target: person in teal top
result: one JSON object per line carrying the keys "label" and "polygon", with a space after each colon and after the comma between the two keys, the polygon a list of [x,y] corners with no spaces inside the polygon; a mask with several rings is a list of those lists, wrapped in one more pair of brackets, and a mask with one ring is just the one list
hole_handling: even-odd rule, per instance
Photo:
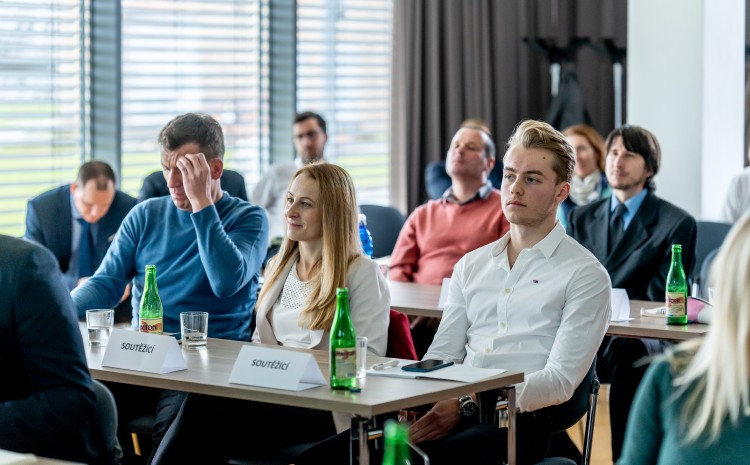
{"label": "person in teal top", "polygon": [[569,212],[578,206],[585,205],[597,200],[611,196],[611,191],[604,172],[604,167],[606,155],[605,147],[603,138],[593,127],[583,124],[567,127],[563,132],[569,143],[573,147],[576,159],[574,171],[570,184],[570,195],[558,206],[557,217],[566,229]]}
{"label": "person in teal top", "polygon": [[628,421],[623,450],[617,465],[685,465],[714,463],[729,464],[747,463],[750,448],[750,288],[747,284],[750,280],[750,216],[746,216],[730,232],[721,248],[713,267],[714,279],[714,312],[710,330],[703,340],[694,340],[683,343],[651,365],[638,389]]}

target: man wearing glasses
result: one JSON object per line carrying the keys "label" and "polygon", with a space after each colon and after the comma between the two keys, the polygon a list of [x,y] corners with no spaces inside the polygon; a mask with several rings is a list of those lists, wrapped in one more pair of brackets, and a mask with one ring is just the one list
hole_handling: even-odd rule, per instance
{"label": "man wearing glasses", "polygon": [[324,150],[328,137],[326,127],[326,122],[321,115],[313,112],[302,112],[295,116],[293,126],[293,140],[297,156],[292,162],[282,162],[272,165],[255,187],[251,196],[251,202],[266,209],[269,219],[269,244],[276,244],[285,235],[285,225],[283,211],[289,182],[298,169],[305,164],[312,163],[324,160]]}

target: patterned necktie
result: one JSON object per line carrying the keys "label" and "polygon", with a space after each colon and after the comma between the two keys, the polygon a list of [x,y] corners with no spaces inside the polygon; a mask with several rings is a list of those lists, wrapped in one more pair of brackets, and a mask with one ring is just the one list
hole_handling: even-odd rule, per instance
{"label": "patterned necktie", "polygon": [[608,246],[608,255],[622,239],[624,235],[624,227],[623,216],[628,210],[624,203],[619,203],[610,220]]}
{"label": "patterned necktie", "polygon": [[92,276],[94,270],[93,263],[94,248],[92,235],[91,234],[91,225],[82,218],[78,218],[81,227],[81,231],[78,249],[78,272],[80,277],[87,277]]}

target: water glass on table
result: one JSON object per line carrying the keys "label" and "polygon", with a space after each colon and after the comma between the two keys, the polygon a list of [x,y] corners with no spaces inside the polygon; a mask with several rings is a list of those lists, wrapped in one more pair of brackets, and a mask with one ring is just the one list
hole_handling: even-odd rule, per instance
{"label": "water glass on table", "polygon": [[89,344],[92,347],[106,347],[114,324],[114,309],[91,309],[86,311],[86,320]]}
{"label": "water glass on table", "polygon": [[366,359],[367,357],[367,337],[356,337],[356,377],[359,379],[363,379],[366,377],[367,365]]}
{"label": "water glass on table", "polygon": [[207,345],[207,340],[208,312],[194,311],[180,313],[182,348],[188,350],[206,349]]}

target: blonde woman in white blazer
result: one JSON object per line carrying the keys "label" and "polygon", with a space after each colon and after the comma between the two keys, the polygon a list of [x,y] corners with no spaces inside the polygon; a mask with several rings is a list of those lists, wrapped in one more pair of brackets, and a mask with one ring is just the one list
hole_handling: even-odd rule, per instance
{"label": "blonde woman in white blazer", "polygon": [[[287,231],[278,254],[267,264],[265,282],[256,306],[256,326],[252,342],[328,350],[329,332],[335,311],[335,291],[337,287],[349,287],[351,317],[357,335],[368,337],[368,352],[383,356],[386,352],[390,299],[387,284],[376,263],[362,255],[358,232],[358,211],[353,183],[348,173],[334,164],[319,163],[303,166],[290,181],[284,213]],[[336,416],[334,429],[333,415],[329,412],[189,394],[155,455],[153,464],[183,463],[224,464],[233,457],[252,455],[252,450],[324,439],[349,426],[348,418]],[[239,419],[240,427],[231,426],[235,419]],[[191,447],[202,443],[207,447]]]}

